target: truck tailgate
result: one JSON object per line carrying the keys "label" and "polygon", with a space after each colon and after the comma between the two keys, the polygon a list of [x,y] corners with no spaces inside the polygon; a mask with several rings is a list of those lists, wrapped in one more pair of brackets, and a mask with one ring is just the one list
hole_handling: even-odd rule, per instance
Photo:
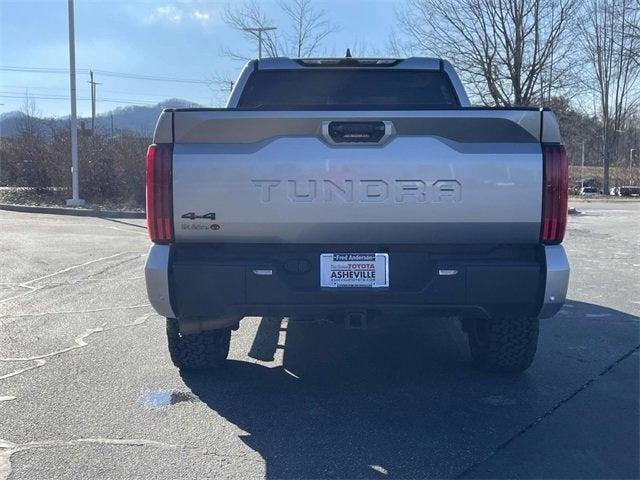
{"label": "truck tailgate", "polygon": [[[463,110],[390,112],[197,110],[172,112],[174,229],[176,242],[309,243],[388,243],[401,244],[538,243],[540,230],[542,195],[541,111],[531,110]],[[375,124],[385,121],[388,135],[377,144],[338,143],[327,133],[330,122]]]}

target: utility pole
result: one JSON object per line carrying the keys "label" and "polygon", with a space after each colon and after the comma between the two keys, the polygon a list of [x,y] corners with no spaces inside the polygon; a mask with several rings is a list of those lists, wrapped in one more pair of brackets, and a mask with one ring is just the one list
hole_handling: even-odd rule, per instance
{"label": "utility pole", "polygon": [[[551,98],[553,82],[553,75],[554,53],[554,48],[555,42],[553,42],[551,46],[550,58],[549,69],[548,95],[548,101],[549,105],[551,102]],[[555,3],[551,3],[551,25],[554,25],[555,7]]]}
{"label": "utility pole", "polygon": [[91,127],[91,134],[94,134],[95,127],[96,105],[96,86],[101,84],[94,81],[94,75],[91,69],[89,73],[90,75],[90,81],[88,82],[91,86],[91,108],[92,112]]}
{"label": "utility pole", "polygon": [[[235,82],[233,80],[225,81],[227,80],[223,81],[223,87],[219,90],[223,92],[228,92],[227,98],[227,102],[230,97],[231,93],[232,93]],[[215,100],[212,99],[213,104]]]}
{"label": "utility pole", "polygon": [[631,148],[630,150],[629,161],[629,167],[631,170],[633,163],[633,154],[636,150],[635,148]]}
{"label": "utility pole", "polygon": [[75,50],[74,17],[74,0],[68,0],[69,45],[70,73],[70,104],[71,110],[70,114],[71,130],[72,190],[72,198],[67,200],[67,205],[74,206],[79,206],[84,204],[84,200],[81,200],[79,196],[79,171],[78,158],[77,135],[76,90]]}
{"label": "utility pole", "polygon": [[584,173],[585,153],[585,140],[583,140],[582,143],[582,148],[581,167],[581,192],[584,187]]}
{"label": "utility pole", "polygon": [[[1,173],[2,169],[1,170],[2,162],[2,156],[0,156],[0,186],[2,186],[2,177]],[[0,106],[4,106],[4,103],[0,103]],[[1,139],[0,137],[0,141],[2,141]]]}
{"label": "utility pole", "polygon": [[111,133],[111,137],[115,136],[114,135],[114,128],[113,113],[110,113],[110,117]]}
{"label": "utility pole", "polygon": [[258,59],[262,59],[262,36],[263,32],[276,30],[278,27],[253,27],[249,28],[243,28],[244,31],[249,32],[253,34],[258,37]]}

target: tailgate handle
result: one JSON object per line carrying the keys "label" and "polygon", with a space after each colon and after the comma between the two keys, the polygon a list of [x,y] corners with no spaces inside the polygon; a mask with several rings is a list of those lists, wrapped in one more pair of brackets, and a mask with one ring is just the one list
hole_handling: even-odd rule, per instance
{"label": "tailgate handle", "polygon": [[325,139],[330,143],[334,145],[352,144],[372,145],[384,143],[389,137],[393,131],[393,124],[389,121],[325,121],[322,125],[322,133]]}

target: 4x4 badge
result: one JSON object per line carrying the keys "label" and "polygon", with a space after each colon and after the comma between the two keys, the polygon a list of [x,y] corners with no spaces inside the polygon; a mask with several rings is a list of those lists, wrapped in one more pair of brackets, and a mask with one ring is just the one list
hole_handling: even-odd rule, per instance
{"label": "4x4 badge", "polygon": [[202,215],[197,215],[197,214],[193,212],[189,212],[182,215],[181,214],[181,218],[186,219],[194,220],[199,219],[204,219],[215,220],[217,215],[213,212],[206,213]]}

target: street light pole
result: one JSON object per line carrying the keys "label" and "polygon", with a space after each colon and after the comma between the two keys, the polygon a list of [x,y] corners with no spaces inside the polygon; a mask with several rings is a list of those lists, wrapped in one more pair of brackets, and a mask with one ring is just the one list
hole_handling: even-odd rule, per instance
{"label": "street light pole", "polygon": [[72,198],[67,200],[67,205],[72,206],[79,206],[84,204],[84,200],[81,200],[79,196],[79,176],[78,157],[77,134],[76,90],[75,52],[74,15],[74,0],[68,0],[69,41],[70,77],[70,96],[71,110],[70,114],[71,130],[72,189]]}
{"label": "street light pole", "polygon": [[250,27],[246,28],[243,28],[244,31],[252,33],[258,37],[258,59],[262,59],[262,36],[263,32],[275,30],[278,28],[276,27]]}
{"label": "street light pole", "polygon": [[584,172],[585,152],[585,142],[583,139],[582,143],[582,147],[581,166],[581,192],[584,187]]}

